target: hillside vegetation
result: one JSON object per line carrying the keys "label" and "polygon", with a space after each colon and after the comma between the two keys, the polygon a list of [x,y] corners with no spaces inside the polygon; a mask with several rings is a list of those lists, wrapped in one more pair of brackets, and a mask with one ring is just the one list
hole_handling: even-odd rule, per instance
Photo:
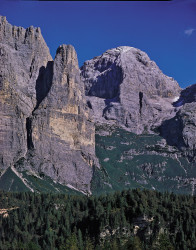
{"label": "hillside vegetation", "polygon": [[92,184],[92,192],[96,194],[117,191],[130,188],[146,188],[159,191],[173,191],[174,193],[189,194],[195,194],[195,186],[196,170],[194,163],[188,162],[188,160],[180,154],[177,148],[168,146],[161,136],[154,134],[145,134],[137,135],[121,128],[101,125],[103,126],[97,126],[96,133],[96,154],[100,161],[101,169],[95,168]]}
{"label": "hillside vegetation", "polygon": [[2,211],[6,210],[7,216],[0,214],[0,249],[4,250],[11,249],[53,249],[87,250],[94,249],[152,249],[156,250],[175,249],[196,249],[196,196],[176,195],[172,193],[162,193],[154,191],[135,189],[105,195],[88,197],[84,196],[73,196],[62,194],[39,194],[27,192],[19,193],[14,193],[0,192],[0,208]]}

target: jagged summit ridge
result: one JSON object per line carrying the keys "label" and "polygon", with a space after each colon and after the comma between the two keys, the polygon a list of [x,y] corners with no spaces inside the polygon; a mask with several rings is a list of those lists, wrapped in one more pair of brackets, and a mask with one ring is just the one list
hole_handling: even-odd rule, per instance
{"label": "jagged summit ridge", "polygon": [[41,68],[45,68],[48,62],[52,59],[47,46],[40,32],[40,30],[31,28],[26,29],[14,26],[8,23],[5,17],[1,17],[0,20],[0,78],[0,115],[1,119],[0,121],[1,125],[0,138],[0,154],[1,168],[7,167],[15,162],[26,154],[27,150],[27,145],[26,120],[31,114],[37,103],[36,96],[36,82]]}
{"label": "jagged summit ridge", "polygon": [[17,170],[28,171],[35,171],[49,176],[54,180],[65,185],[70,185],[75,188],[84,192],[90,192],[90,185],[92,174],[92,166],[98,164],[95,154],[94,125],[89,116],[89,112],[86,106],[84,91],[84,86],[80,78],[77,56],[75,49],[70,45],[62,45],[58,47],[54,62],[51,56],[48,48],[41,34],[41,29],[30,27],[26,29],[14,26],[8,23],[5,17],[0,17],[0,98],[0,124],[1,128],[0,133],[0,171],[14,165]]}
{"label": "jagged summit ridge", "polygon": [[[26,94],[33,97],[33,106],[36,103],[35,99],[36,91],[34,86],[39,73],[39,69],[43,66],[45,67],[48,62],[53,60],[50,54],[49,48],[47,46],[42,36],[40,28],[35,28],[32,26],[26,29],[19,27],[13,26],[7,22],[6,17],[0,17],[0,35],[1,51],[5,57],[6,52],[10,53],[8,60],[12,59],[12,64],[17,75],[17,79],[21,84],[15,88],[18,89],[18,87]],[[5,53],[3,52],[5,49]]]}

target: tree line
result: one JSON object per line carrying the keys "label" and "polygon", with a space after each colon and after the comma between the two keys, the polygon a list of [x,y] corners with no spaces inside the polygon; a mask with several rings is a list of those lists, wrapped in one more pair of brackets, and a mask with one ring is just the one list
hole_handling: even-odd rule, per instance
{"label": "tree line", "polygon": [[181,250],[186,249],[196,249],[196,197],[188,195],[178,195],[168,192],[164,193],[148,190],[133,189],[106,195],[87,197],[83,195],[79,196],[62,194],[42,193],[41,194],[28,192],[18,193],[12,193],[0,191],[0,208],[16,208],[9,211],[7,216],[0,215],[0,249],[4,250],[11,249],[37,250],[41,249],[80,250],[109,249],[113,250],[118,249],[153,249],[168,250],[177,249]]}

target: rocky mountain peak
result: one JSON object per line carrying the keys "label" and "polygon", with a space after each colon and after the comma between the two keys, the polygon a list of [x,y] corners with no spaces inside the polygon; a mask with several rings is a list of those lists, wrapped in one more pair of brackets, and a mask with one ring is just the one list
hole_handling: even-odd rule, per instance
{"label": "rocky mountain peak", "polygon": [[150,131],[152,127],[157,125],[171,113],[172,113],[174,109],[172,105],[174,98],[178,97],[181,90],[178,84],[174,79],[163,74],[155,62],[151,60],[145,52],[135,48],[127,46],[121,46],[116,48],[108,50],[100,56],[98,56],[84,63],[84,64],[81,68],[81,73],[83,80],[85,83],[85,92],[87,96],[89,106],[91,107],[94,112],[95,120],[104,123],[113,123],[125,127],[131,131],[138,133],[142,133],[144,131]]}
{"label": "rocky mountain peak", "polygon": [[0,93],[1,127],[3,128],[0,132],[0,147],[1,151],[0,155],[1,163],[1,168],[7,167],[26,154],[27,150],[26,120],[32,113],[37,103],[37,80],[43,68],[46,68],[49,61],[52,60],[49,50],[41,34],[39,29],[30,27],[26,29],[14,26],[8,23],[5,17],[0,17],[0,63],[1,67],[0,74]]}
{"label": "rocky mountain peak", "polygon": [[[76,52],[73,46],[71,45],[62,45],[58,47],[54,61],[54,81],[57,81],[58,83],[65,84],[66,81],[67,83],[67,88],[71,84],[69,80],[69,79],[74,78],[76,82],[78,84],[77,88],[81,91],[82,91],[84,87],[82,82],[81,84],[81,81],[79,71],[78,61]],[[73,85],[71,88],[74,90]],[[55,79],[56,76],[58,79]],[[59,78],[58,77],[61,77],[61,79]]]}
{"label": "rocky mountain peak", "polygon": [[78,67],[78,63],[77,54],[73,46],[72,45],[68,45],[62,44],[64,45],[60,45],[57,50],[56,53],[55,59],[57,60],[57,57],[61,57],[62,58],[62,62],[66,65],[70,64],[76,66],[74,67]]}
{"label": "rocky mountain peak", "polygon": [[[113,89],[117,88],[120,92],[120,86],[125,84],[132,90],[140,91],[144,92],[150,96],[157,95],[163,97],[174,97],[179,94],[180,88],[177,82],[173,78],[165,76],[158,67],[155,62],[151,60],[146,53],[138,49],[131,47],[125,46],[121,46],[116,48],[108,50],[100,56],[95,57],[95,58],[84,63],[84,64],[81,68],[83,77],[85,81],[85,87],[87,95],[100,97],[105,99],[105,93],[112,93],[108,88]],[[109,98],[113,98],[115,96],[110,95]],[[111,75],[116,73],[117,76]],[[119,91],[113,91],[117,93]]]}
{"label": "rocky mountain peak", "polygon": [[0,63],[1,67],[0,80],[0,113],[1,117],[0,124],[1,128],[0,135],[0,171],[14,165],[18,169],[25,171],[35,171],[38,173],[42,173],[61,183],[85,192],[90,192],[90,185],[92,174],[92,166],[99,164],[95,156],[95,136],[94,125],[89,117],[89,112],[86,106],[84,91],[84,85],[81,80],[76,51],[72,45],[61,45],[57,50],[54,62],[51,56],[48,48],[41,34],[41,30],[32,26],[26,29],[14,26],[8,23],[5,17],[0,17]]}
{"label": "rocky mountain peak", "polygon": [[36,47],[42,47],[43,51],[40,51],[42,56],[46,55],[47,53],[48,61],[52,59],[49,50],[45,42],[41,33],[41,29],[38,27],[34,28],[36,27],[31,26],[25,29],[26,28],[21,27],[13,26],[7,22],[6,17],[0,16],[0,42],[1,42],[9,46],[23,54],[25,53],[29,54],[30,53],[26,50],[31,50],[33,46],[35,50]]}
{"label": "rocky mountain peak", "polygon": [[[61,45],[57,48],[55,59],[53,60],[39,28],[30,27],[26,29],[10,25],[4,17],[0,17],[0,143],[0,172],[10,167],[20,172],[34,172],[39,177],[44,175],[59,183],[86,193],[91,193],[91,183],[93,174],[100,165],[95,155],[95,124],[101,124],[102,128],[122,127],[137,134],[160,132],[169,145],[177,147],[190,161],[196,158],[195,132],[196,122],[195,112],[196,108],[195,102],[196,84],[182,91],[178,84],[174,79],[163,74],[155,62],[151,60],[147,54],[139,49],[127,46],[122,46],[108,50],[103,54],[85,62],[80,71],[78,64],[77,53],[72,45]],[[109,126],[102,126],[104,124],[109,124]],[[108,161],[108,156],[104,161]]]}
{"label": "rocky mountain peak", "polygon": [[[46,67],[48,62],[53,60],[50,54],[49,48],[47,46],[42,36],[40,28],[35,28],[32,26],[26,29],[19,27],[13,26],[7,22],[6,18],[1,16],[0,19],[0,40],[1,58],[2,64],[6,67],[9,72],[13,72],[12,77],[16,76],[11,80],[16,82],[12,86],[16,92],[20,92],[31,98],[28,102],[30,106],[36,106],[36,81],[38,77],[41,67]],[[25,109],[22,111],[26,113]],[[8,76],[6,74],[6,79]],[[2,72],[5,73],[5,71]]]}

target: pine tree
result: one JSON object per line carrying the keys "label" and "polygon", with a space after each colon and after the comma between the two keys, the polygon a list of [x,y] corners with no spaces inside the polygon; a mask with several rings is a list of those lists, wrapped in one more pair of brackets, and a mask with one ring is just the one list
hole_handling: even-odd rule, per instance
{"label": "pine tree", "polygon": [[71,236],[66,239],[65,249],[74,250],[78,250],[79,249],[78,246],[77,238],[75,233],[72,233]]}
{"label": "pine tree", "polygon": [[84,248],[83,239],[82,234],[80,228],[78,231],[78,244],[79,250],[83,250]]}

